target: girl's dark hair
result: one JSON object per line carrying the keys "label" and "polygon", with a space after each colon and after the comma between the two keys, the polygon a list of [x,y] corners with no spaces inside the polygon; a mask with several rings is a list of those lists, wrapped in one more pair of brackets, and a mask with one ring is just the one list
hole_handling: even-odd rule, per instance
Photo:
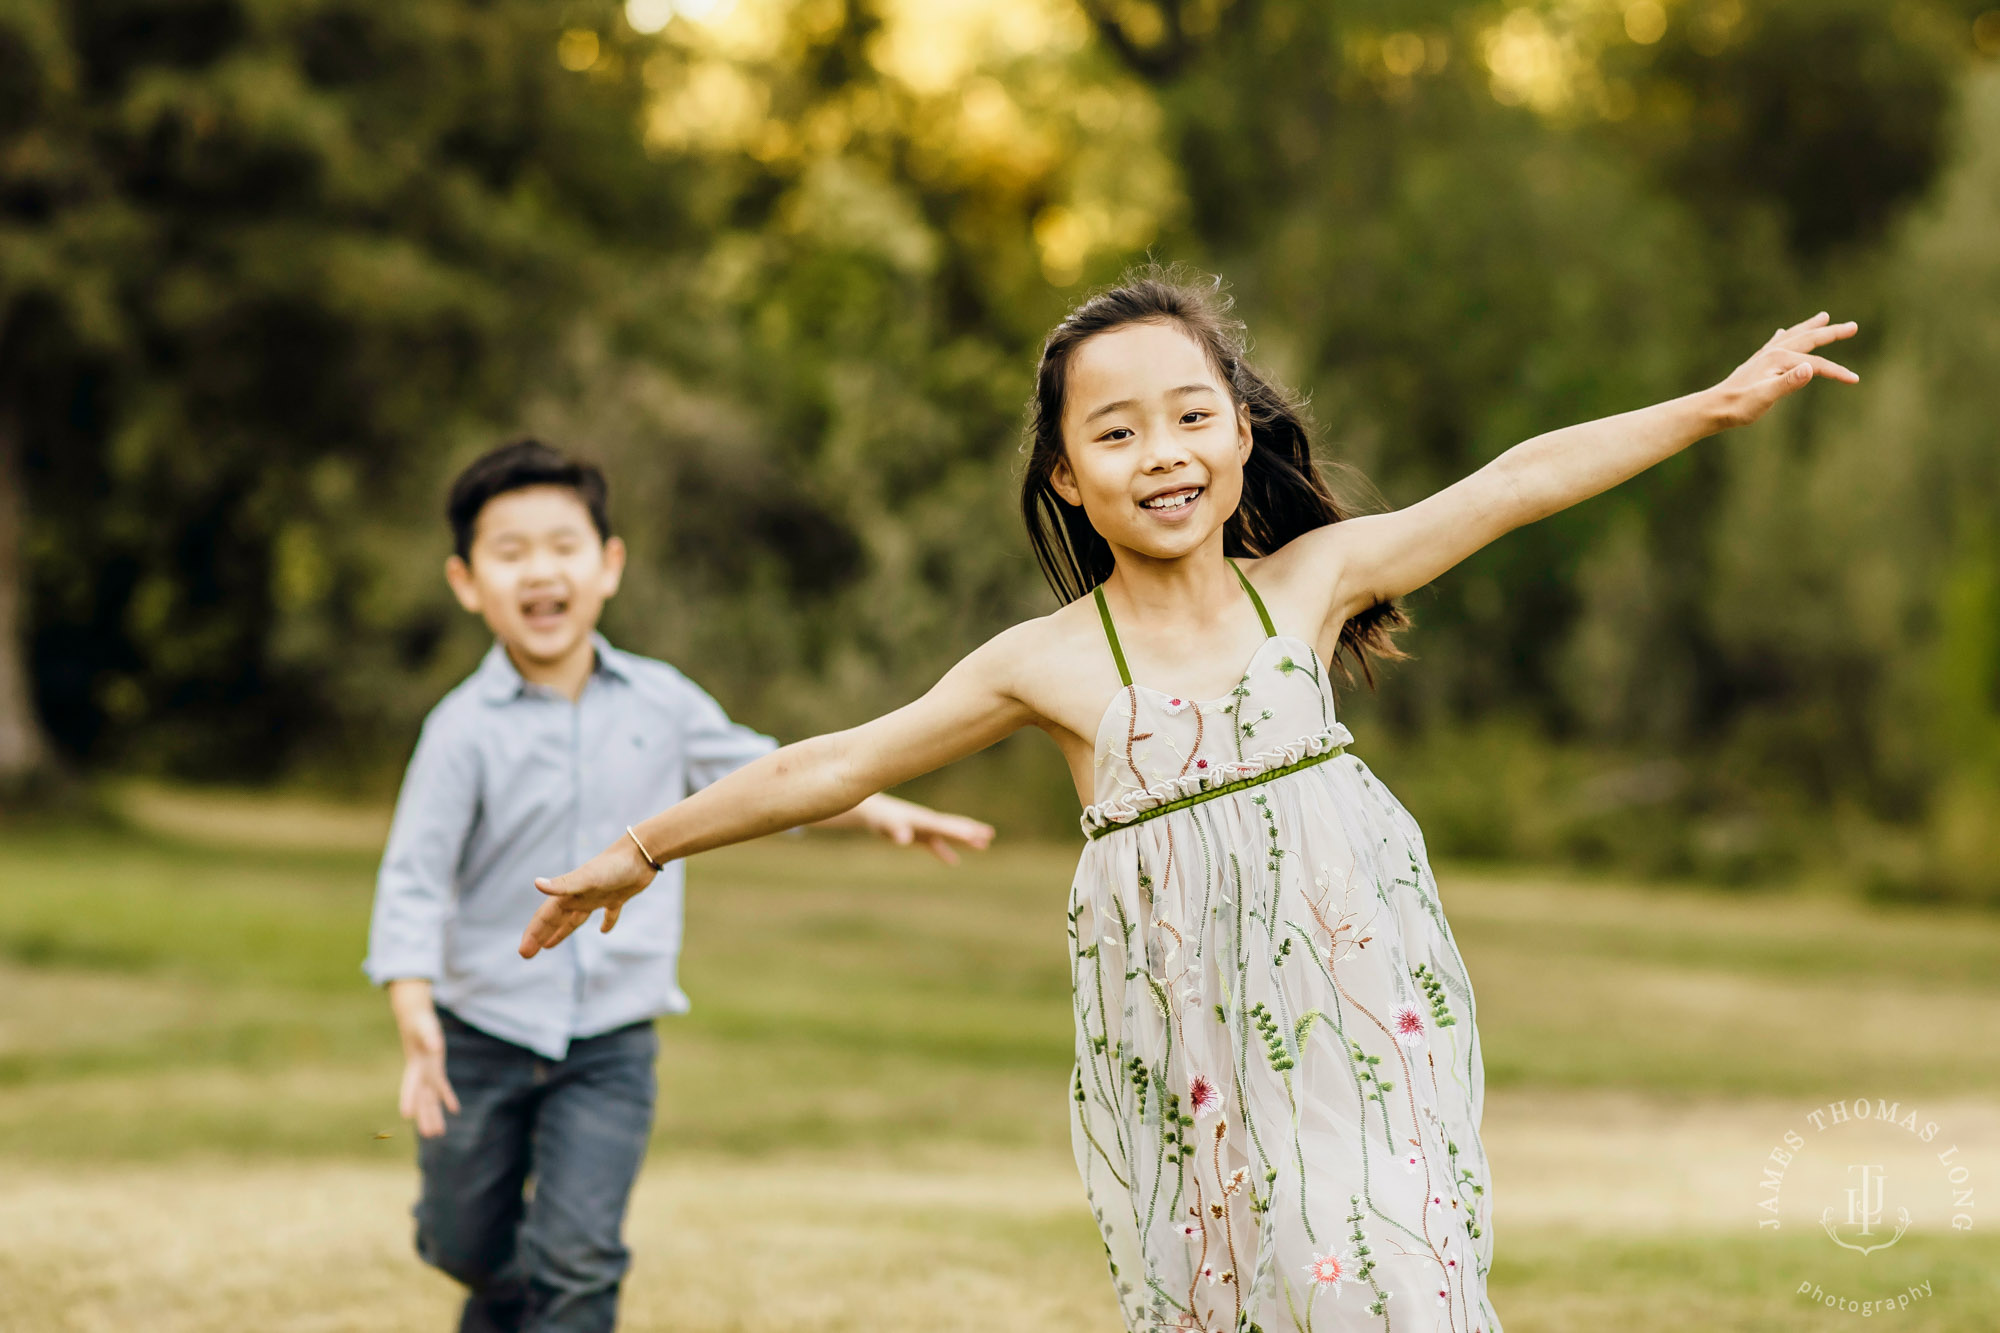
{"label": "girl's dark hair", "polygon": [[[1083,597],[1113,573],[1113,555],[1080,506],[1070,505],[1055,492],[1051,478],[1064,453],[1061,423],[1065,405],[1068,367],[1076,349],[1091,337],[1136,323],[1170,324],[1182,330],[1202,348],[1251,422],[1252,450],[1245,464],[1241,501],[1223,529],[1226,555],[1261,558],[1303,533],[1350,517],[1314,464],[1304,406],[1247,362],[1245,326],[1229,314],[1232,304],[1219,278],[1193,279],[1178,270],[1149,266],[1080,304],[1048,335],[1039,364],[1021,506],[1036,559],[1050,586],[1065,603]],[[1383,602],[1357,614],[1342,627],[1334,663],[1350,680],[1346,657],[1372,687],[1374,661],[1404,658],[1391,636],[1409,622],[1394,602]]]}

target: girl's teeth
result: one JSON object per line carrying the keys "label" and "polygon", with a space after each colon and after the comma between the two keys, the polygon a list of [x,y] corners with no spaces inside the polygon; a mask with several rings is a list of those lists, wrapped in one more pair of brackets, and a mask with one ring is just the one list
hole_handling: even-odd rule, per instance
{"label": "girl's teeth", "polygon": [[1156,509],[1168,509],[1182,507],[1196,498],[1198,492],[1190,491],[1162,499],[1145,502],[1144,506]]}

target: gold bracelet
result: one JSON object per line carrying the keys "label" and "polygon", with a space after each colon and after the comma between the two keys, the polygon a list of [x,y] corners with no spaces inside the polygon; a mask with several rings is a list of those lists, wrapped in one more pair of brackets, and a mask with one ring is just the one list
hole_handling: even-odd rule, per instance
{"label": "gold bracelet", "polygon": [[626,831],[628,836],[639,851],[643,859],[655,873],[662,872],[665,867],[663,863],[655,859],[647,850],[638,837],[632,826],[627,825]]}

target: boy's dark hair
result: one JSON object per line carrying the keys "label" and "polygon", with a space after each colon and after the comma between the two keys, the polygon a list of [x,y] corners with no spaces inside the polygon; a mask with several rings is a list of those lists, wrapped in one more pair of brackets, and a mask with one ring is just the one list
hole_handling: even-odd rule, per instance
{"label": "boy's dark hair", "polygon": [[[1077,307],[1047,336],[1038,371],[1021,505],[1035,557],[1053,591],[1066,603],[1086,595],[1113,572],[1113,553],[1080,507],[1068,505],[1055,491],[1051,477],[1065,453],[1061,429],[1070,360],[1078,347],[1092,337],[1137,323],[1165,324],[1180,329],[1202,348],[1250,422],[1253,446],[1244,468],[1242,499],[1224,528],[1225,554],[1254,557],[1268,555],[1303,533],[1350,517],[1314,464],[1305,409],[1295,398],[1248,363],[1245,326],[1230,315],[1231,302],[1217,277],[1197,278],[1178,269],[1152,265],[1130,272],[1121,284],[1096,294]],[[1395,602],[1382,602],[1355,615],[1341,629],[1334,665],[1346,675],[1348,659],[1372,686],[1375,660],[1404,658],[1392,635],[1409,623]]]}
{"label": "boy's dark hair", "polygon": [[539,440],[528,438],[499,446],[470,463],[453,482],[447,504],[447,517],[452,530],[456,555],[469,560],[478,517],[489,502],[502,494],[537,486],[557,486],[573,490],[586,509],[602,541],[613,535],[608,515],[608,489],[605,477],[596,466],[574,460]]}

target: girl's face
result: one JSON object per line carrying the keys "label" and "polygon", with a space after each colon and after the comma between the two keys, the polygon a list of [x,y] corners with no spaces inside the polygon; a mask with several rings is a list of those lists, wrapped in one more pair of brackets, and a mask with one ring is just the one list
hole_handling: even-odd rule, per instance
{"label": "girl's face", "polygon": [[1240,501],[1243,471],[1252,446],[1249,424],[1200,345],[1174,324],[1138,323],[1093,336],[1071,352],[1062,422],[1064,453],[1050,480],[1060,497],[1083,508],[1093,527],[1112,547],[1156,559],[1175,559],[1192,553],[1218,534]]}

